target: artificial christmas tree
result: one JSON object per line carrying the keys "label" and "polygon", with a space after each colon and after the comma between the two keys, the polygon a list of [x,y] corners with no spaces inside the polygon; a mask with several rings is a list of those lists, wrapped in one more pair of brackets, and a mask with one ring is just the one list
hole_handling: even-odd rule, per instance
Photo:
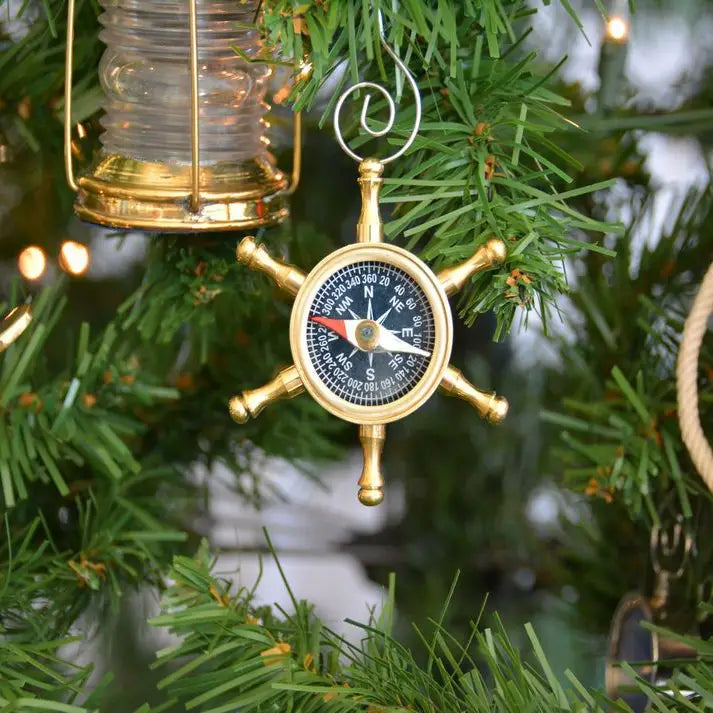
{"label": "artificial christmas tree", "polygon": [[[507,247],[502,265],[470,278],[454,305],[455,350],[471,376],[509,395],[512,422],[491,433],[468,420],[466,405],[436,399],[393,430],[384,466],[390,480],[403,485],[406,515],[379,535],[398,556],[373,560],[372,574],[386,584],[385,569],[397,568],[400,595],[363,626],[363,648],[346,642],[291,592],[292,612],[260,606],[251,587],[235,588],[211,570],[211,542],[202,545],[209,492],[194,476],[197,466],[227,465],[240,498],[259,506],[272,498],[253,459],[256,452],[279,456],[308,469],[354,445],[350,431],[309,400],[292,400],[237,428],[226,413],[228,399],[291,361],[287,333],[291,306],[269,283],[234,260],[240,232],[149,236],[144,255],[100,262],[107,245],[130,246],[136,235],[103,231],[72,218],[72,192],[65,186],[62,138],[66,5],[44,0],[4,8],[0,62],[0,135],[3,140],[0,245],[4,266],[2,316],[18,304],[31,303],[33,321],[0,356],[0,475],[5,533],[0,546],[0,705],[9,710],[149,709],[430,711],[627,710],[623,703],[608,702],[595,677],[557,676],[531,626],[522,631],[477,621],[483,591],[491,589],[498,610],[531,612],[508,588],[525,573],[539,591],[575,591],[579,625],[603,634],[619,598],[633,588],[660,602],[658,624],[673,629],[697,655],[661,687],[641,675],[634,684],[656,710],[705,711],[713,695],[709,635],[711,496],[690,463],[677,424],[674,371],[679,335],[693,294],[710,260],[710,194],[689,197],[656,245],[631,256],[638,220],[646,220],[647,181],[632,130],[672,126],[705,135],[707,83],[675,110],[642,117],[626,104],[619,72],[627,45],[603,45],[600,102],[592,108],[576,88],[558,85],[557,69],[540,62],[527,35],[537,16],[551,17],[558,5],[510,0],[268,2],[238,30],[263,38],[259,57],[234,48],[248,75],[288,69],[290,108],[309,112],[301,189],[292,197],[291,220],[256,235],[275,253],[307,269],[353,238],[357,217],[356,174],[332,141],[331,122],[341,91],[362,80],[381,84],[398,99],[393,134],[373,141],[348,102],[350,151],[385,155],[405,144],[415,122],[416,106],[379,39],[379,11],[388,44],[415,75],[424,115],[412,147],[390,167],[381,194],[385,239],[420,256],[435,272],[453,266],[495,238]],[[137,589],[161,592],[162,612],[151,623],[179,635],[158,655],[158,675],[137,655],[130,687],[96,675],[67,642],[97,640]],[[70,146],[75,163],[90,164],[99,141],[102,94],[96,70],[103,52],[95,3],[78,1],[76,9]],[[504,339],[521,316],[554,321],[569,279],[575,344],[550,336],[560,356],[558,367],[515,369],[510,347],[488,343]],[[542,537],[526,516],[526,493],[548,481],[580,496],[576,517]],[[92,254],[88,273],[57,278],[60,247],[70,237]],[[189,3],[156,2],[174,8],[170,23],[151,22],[141,30],[157,37],[177,26],[189,33]],[[673,533],[677,526],[691,543],[683,566],[676,546],[651,552],[651,532]],[[574,37],[583,11],[613,11],[600,2],[578,8],[563,0],[559,24]],[[42,248],[43,269],[16,277],[16,256],[29,246]],[[635,187],[627,199],[631,226],[623,232],[614,209],[621,185]],[[141,14],[144,2],[117,0],[104,20]],[[433,616],[447,602],[430,631],[404,632],[403,618]],[[177,166],[192,160],[191,130],[177,131],[170,116],[170,136],[184,142]],[[364,121],[381,130],[387,102],[376,93]],[[711,432],[710,400],[701,381],[701,422]],[[290,118],[276,112],[273,131],[289,135]],[[711,356],[704,342],[699,373],[706,374]],[[110,667],[121,682],[127,656]],[[631,23],[653,11],[639,3]],[[457,567],[463,570],[458,588],[450,587]]]}

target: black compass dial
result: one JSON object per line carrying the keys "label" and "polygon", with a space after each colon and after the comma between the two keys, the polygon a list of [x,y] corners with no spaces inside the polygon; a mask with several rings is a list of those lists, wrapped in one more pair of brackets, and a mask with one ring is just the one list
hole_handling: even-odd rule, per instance
{"label": "black compass dial", "polygon": [[361,261],[346,266],[333,273],[318,290],[310,307],[306,331],[308,354],[317,375],[332,393],[353,404],[378,406],[395,401],[413,389],[423,377],[431,359],[435,341],[433,313],[424,292],[408,273],[385,262],[375,261]]}

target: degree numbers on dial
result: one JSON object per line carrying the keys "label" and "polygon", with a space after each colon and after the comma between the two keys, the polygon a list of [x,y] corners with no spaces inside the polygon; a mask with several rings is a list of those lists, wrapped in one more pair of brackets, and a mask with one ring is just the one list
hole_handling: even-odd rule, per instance
{"label": "degree numbers on dial", "polygon": [[[341,268],[328,277],[317,291],[309,309],[306,334],[308,356],[319,378],[332,393],[353,404],[378,406],[396,401],[415,387],[426,372],[435,342],[435,331],[432,311],[424,292],[413,278],[403,270],[385,262],[375,261],[360,261]],[[354,330],[366,326],[365,322],[376,323],[381,344],[368,348],[354,338]]]}

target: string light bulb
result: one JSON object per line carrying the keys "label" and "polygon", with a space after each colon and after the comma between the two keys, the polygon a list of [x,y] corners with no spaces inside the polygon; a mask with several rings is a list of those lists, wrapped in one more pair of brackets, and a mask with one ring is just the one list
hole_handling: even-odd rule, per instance
{"label": "string light bulb", "polygon": [[61,268],[66,272],[72,275],[79,276],[85,273],[89,265],[90,259],[89,250],[85,245],[72,240],[67,240],[62,243],[59,255],[59,263]]}
{"label": "string light bulb", "polygon": [[606,32],[607,38],[620,43],[626,42],[628,38],[630,29],[628,20],[624,17],[619,15],[611,15],[607,21],[606,26]]}
{"label": "string light bulb", "polygon": [[302,59],[300,63],[300,68],[297,79],[299,80],[303,80],[309,77],[312,72],[313,68],[312,62],[305,59]]}
{"label": "string light bulb", "polygon": [[47,264],[45,253],[39,246],[28,246],[18,255],[18,267],[19,271],[23,277],[29,280],[37,280],[44,274]]}

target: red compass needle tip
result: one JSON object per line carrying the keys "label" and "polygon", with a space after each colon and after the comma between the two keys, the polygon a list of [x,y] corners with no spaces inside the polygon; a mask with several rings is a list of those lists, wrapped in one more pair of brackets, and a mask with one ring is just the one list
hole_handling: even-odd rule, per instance
{"label": "red compass needle tip", "polygon": [[311,316],[309,319],[322,325],[335,332],[344,338],[348,339],[345,320],[334,319],[326,317],[316,316]]}

